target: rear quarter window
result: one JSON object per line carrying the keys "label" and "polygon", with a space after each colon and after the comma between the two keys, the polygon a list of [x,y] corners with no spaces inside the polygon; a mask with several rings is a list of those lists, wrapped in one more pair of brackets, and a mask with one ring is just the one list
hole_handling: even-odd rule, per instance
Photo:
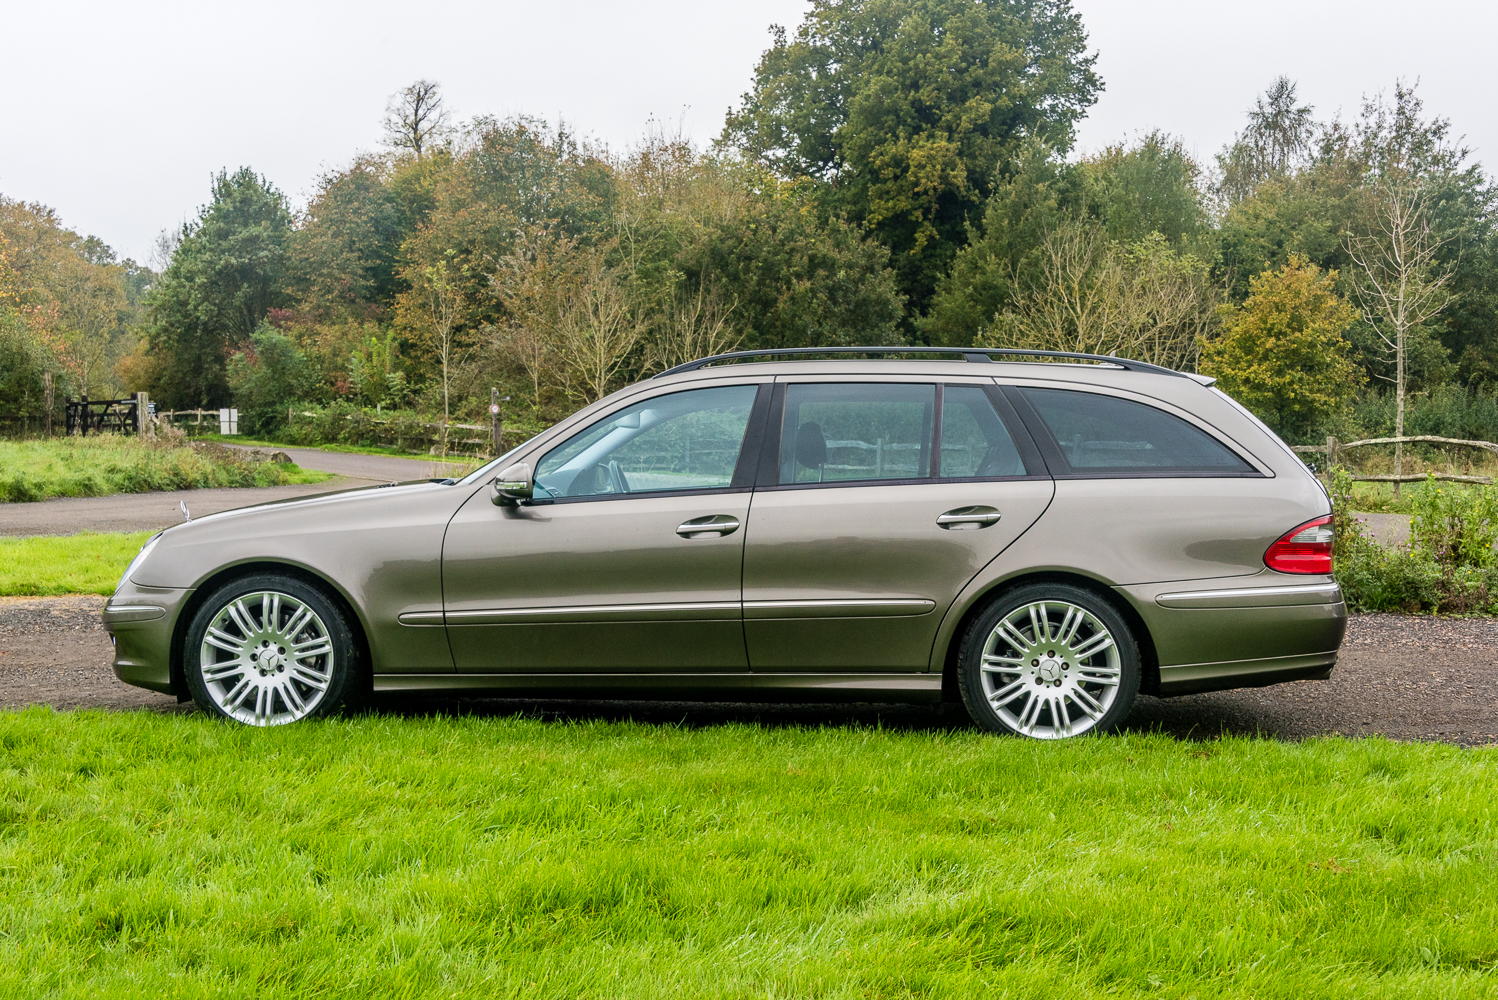
{"label": "rear quarter window", "polygon": [[1091,392],[1023,387],[1017,391],[1035,411],[1069,469],[1056,473],[1082,476],[1203,474],[1208,475],[1252,475],[1257,471],[1227,446],[1199,428],[1161,409],[1134,401]]}

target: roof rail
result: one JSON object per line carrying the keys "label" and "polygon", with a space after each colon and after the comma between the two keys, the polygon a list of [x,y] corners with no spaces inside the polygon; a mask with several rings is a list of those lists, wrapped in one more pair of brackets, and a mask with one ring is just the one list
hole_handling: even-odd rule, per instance
{"label": "roof rail", "polygon": [[678,365],[657,374],[655,378],[699,370],[710,365],[747,358],[843,354],[925,354],[959,356],[967,362],[988,363],[993,361],[992,355],[1082,360],[1107,364],[1124,370],[1187,377],[1184,373],[1149,363],[1109,356],[1082,353],[1002,348],[972,348],[905,346],[853,346],[849,347],[814,347],[741,351],[715,355]]}

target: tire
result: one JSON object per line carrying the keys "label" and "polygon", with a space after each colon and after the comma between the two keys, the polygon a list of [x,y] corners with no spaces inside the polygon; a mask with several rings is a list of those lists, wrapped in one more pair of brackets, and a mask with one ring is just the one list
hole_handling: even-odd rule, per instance
{"label": "tire", "polygon": [[215,589],[195,613],[183,640],[182,661],[189,689],[196,706],[206,713],[252,726],[278,725],[333,713],[352,701],[359,690],[362,673],[358,647],[343,610],[322,589],[294,577],[277,574],[254,574],[227,583]]}
{"label": "tire", "polygon": [[1127,717],[1139,689],[1141,670],[1137,642],[1123,617],[1109,602],[1088,590],[1067,584],[1032,584],[1002,594],[969,626],[958,653],[958,684],[965,707],[977,725],[989,731],[1041,739],[1054,739],[1112,731]]}

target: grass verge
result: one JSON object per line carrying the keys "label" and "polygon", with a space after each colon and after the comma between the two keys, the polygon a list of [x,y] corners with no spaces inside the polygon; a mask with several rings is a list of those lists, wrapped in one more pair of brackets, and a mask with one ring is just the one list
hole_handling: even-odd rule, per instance
{"label": "grass verge", "polygon": [[0,538],[0,596],[44,596],[78,593],[111,595],[129,563],[153,532],[99,533],[86,531],[74,535]]}
{"label": "grass verge", "polygon": [[199,435],[195,440],[211,441],[216,443],[266,449],[311,448],[320,451],[393,457],[430,462],[474,467],[490,459],[483,456],[450,456],[443,458],[423,452],[416,452],[384,447],[340,444],[291,444],[262,439],[247,438],[236,435],[215,434]]}
{"label": "grass verge", "polygon": [[331,475],[288,465],[254,460],[241,453],[210,443],[188,443],[178,435],[153,441],[113,435],[0,442],[0,501],[18,502],[37,501],[57,497],[99,496],[111,494],[218,487],[254,487],[323,482]]}
{"label": "grass verge", "polygon": [[1498,807],[1492,795],[1498,757],[1441,746],[1338,740],[1285,744],[1239,738],[1195,745],[1148,735],[1040,744],[973,734],[720,726],[693,730],[625,723],[550,724],[522,718],[361,718],[254,732],[190,717],[29,710],[0,718],[0,929],[9,959],[0,965],[0,994],[63,997],[976,997],[1447,997],[1493,995],[1498,964]]}

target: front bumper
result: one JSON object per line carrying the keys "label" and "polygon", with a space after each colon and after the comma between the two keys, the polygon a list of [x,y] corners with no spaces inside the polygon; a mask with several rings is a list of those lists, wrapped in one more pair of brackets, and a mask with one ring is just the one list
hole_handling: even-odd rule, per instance
{"label": "front bumper", "polygon": [[177,623],[193,592],[189,589],[170,589],[139,586],[127,580],[111,598],[101,612],[102,621],[114,644],[113,668],[116,676],[128,684],[168,694],[185,694],[172,669],[172,647]]}

